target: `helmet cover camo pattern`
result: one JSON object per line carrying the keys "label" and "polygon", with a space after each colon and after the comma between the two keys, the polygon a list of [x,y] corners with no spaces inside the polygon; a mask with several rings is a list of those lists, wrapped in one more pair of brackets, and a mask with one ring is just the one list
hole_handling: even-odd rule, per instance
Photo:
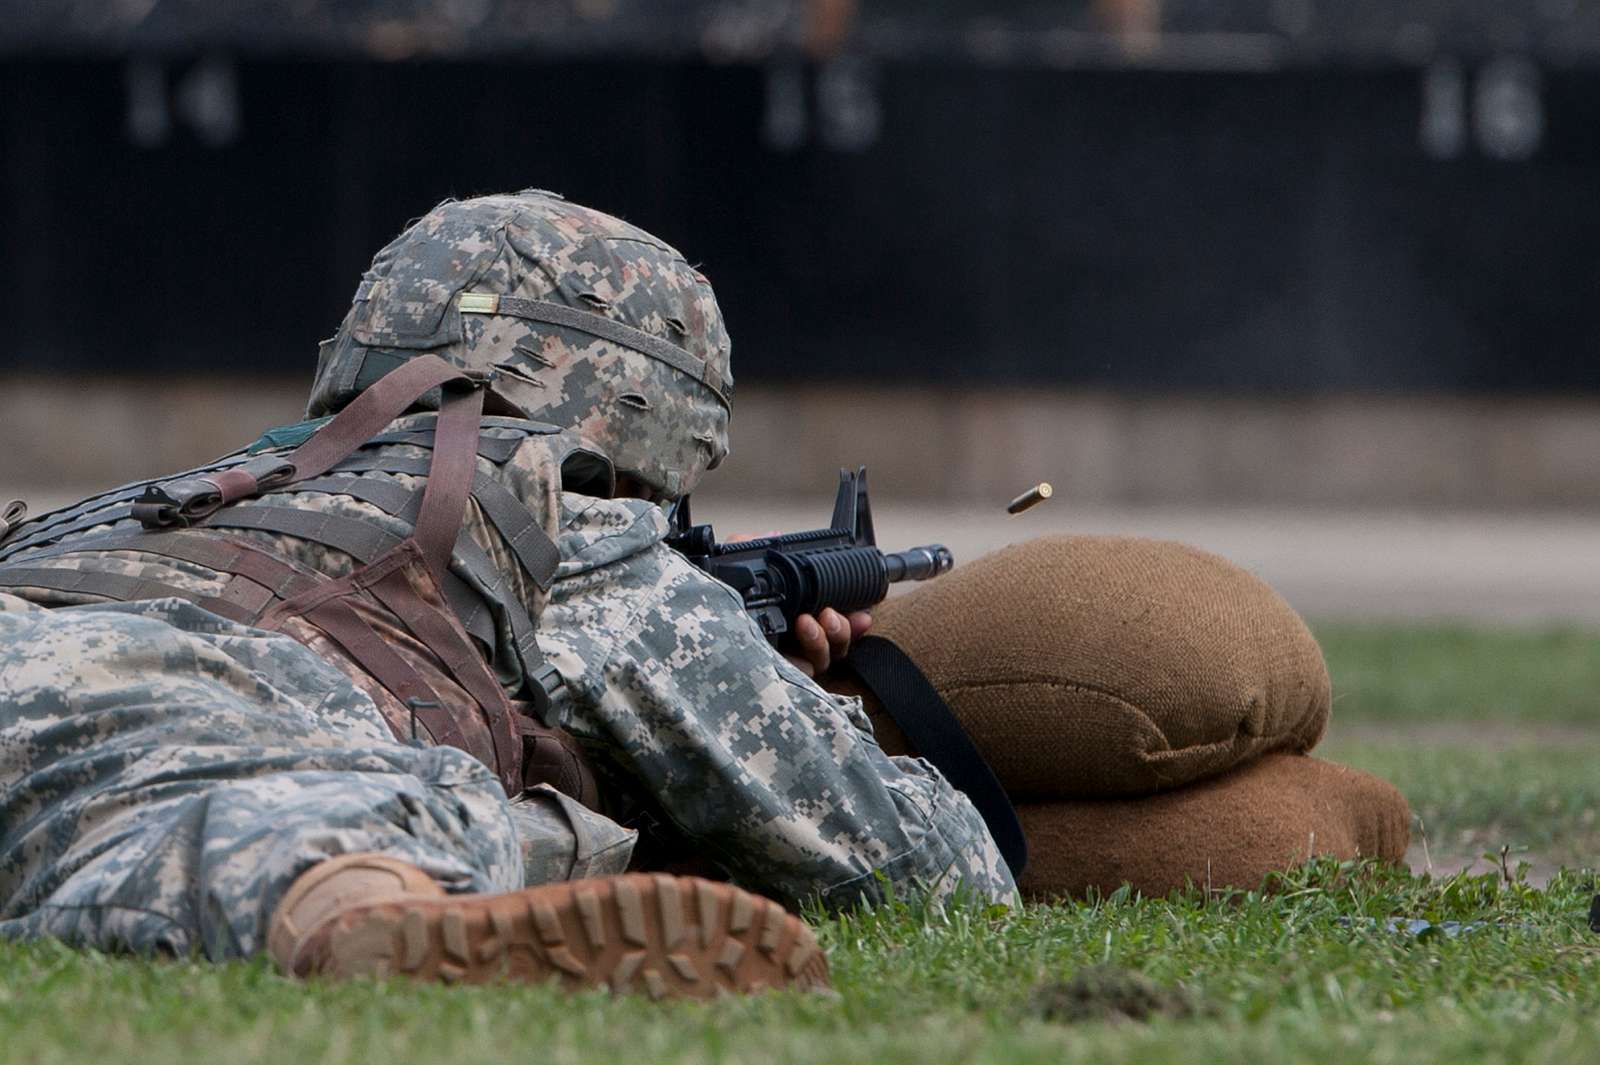
{"label": "helmet cover camo pattern", "polygon": [[[730,342],[710,284],[672,247],[628,223],[539,189],[442,203],[377,253],[337,334],[323,345],[308,411],[313,417],[339,410],[387,369],[425,352],[466,368],[493,374],[493,389],[531,418],[576,430],[608,453],[620,473],[634,474],[663,501],[689,494],[705,470],[718,466],[727,453]],[[666,342],[705,369],[705,382],[630,344],[565,325],[502,313],[473,313],[485,304],[462,305],[462,295],[490,295],[557,305],[604,318]]]}

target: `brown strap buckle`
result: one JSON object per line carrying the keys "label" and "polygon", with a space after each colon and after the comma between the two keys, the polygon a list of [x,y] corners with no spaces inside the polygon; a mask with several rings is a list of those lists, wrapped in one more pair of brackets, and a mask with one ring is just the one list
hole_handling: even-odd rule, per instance
{"label": "brown strap buckle", "polygon": [[292,483],[296,472],[294,464],[279,455],[261,455],[237,466],[224,470],[149,486],[133,505],[131,514],[147,529],[186,527],[209,516],[223,506]]}

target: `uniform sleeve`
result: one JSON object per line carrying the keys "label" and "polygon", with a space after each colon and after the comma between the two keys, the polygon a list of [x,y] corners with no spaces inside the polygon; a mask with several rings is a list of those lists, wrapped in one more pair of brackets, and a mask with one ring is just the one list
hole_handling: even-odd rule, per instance
{"label": "uniform sleeve", "polygon": [[541,626],[541,641],[568,683],[559,703],[570,732],[609,751],[615,763],[658,801],[669,819],[742,884],[791,903],[815,897],[833,909],[894,894],[971,895],[1003,902],[1014,898],[1014,881],[975,807],[926,761],[887,756],[876,743],[858,701],[826,693],[770,648],[733,593],[657,542],[635,553],[559,580]]}

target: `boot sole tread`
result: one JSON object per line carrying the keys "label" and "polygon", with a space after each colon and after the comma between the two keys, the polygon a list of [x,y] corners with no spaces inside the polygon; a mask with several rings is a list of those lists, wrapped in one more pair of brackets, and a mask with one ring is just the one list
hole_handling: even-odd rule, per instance
{"label": "boot sole tread", "polygon": [[336,917],[319,972],[335,976],[396,976],[461,983],[558,981],[569,987],[605,987],[615,992],[641,992],[654,997],[706,997],[784,987],[825,988],[829,984],[827,962],[809,926],[776,903],[724,883],[660,874],[631,874],[622,877],[548,885],[500,895],[416,897],[355,907]]}

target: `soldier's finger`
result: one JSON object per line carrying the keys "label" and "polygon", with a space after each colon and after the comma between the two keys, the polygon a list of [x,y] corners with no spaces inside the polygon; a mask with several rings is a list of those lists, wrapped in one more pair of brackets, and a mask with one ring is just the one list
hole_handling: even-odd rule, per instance
{"label": "soldier's finger", "polygon": [[852,642],[868,634],[872,626],[873,620],[871,614],[865,611],[856,611],[847,616],[850,625]]}
{"label": "soldier's finger", "polygon": [[809,615],[802,615],[795,620],[794,632],[802,654],[811,665],[815,675],[826,671],[831,660],[828,638],[817,619]]}
{"label": "soldier's finger", "polygon": [[826,634],[831,658],[843,658],[848,652],[852,637],[851,624],[834,609],[830,607],[824,609],[818,616],[818,620]]}

